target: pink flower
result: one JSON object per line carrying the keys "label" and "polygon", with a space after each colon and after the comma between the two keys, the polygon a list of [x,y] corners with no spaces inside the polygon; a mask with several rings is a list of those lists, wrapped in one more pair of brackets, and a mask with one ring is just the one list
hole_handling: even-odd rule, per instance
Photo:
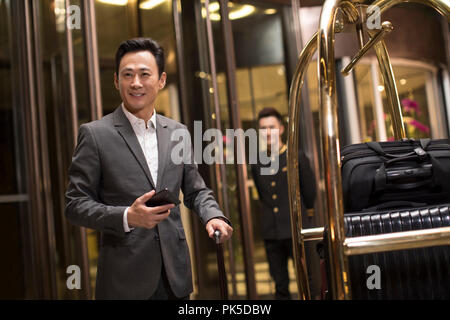
{"label": "pink flower", "polygon": [[418,121],[413,119],[414,120],[409,121],[409,124],[413,126],[417,129],[423,132],[427,133],[431,132],[430,131],[429,127],[423,124]]}
{"label": "pink flower", "polygon": [[420,115],[421,113],[420,108],[417,102],[413,100],[406,98],[404,99],[402,99],[401,103],[403,108],[405,112],[412,111],[416,111],[417,115]]}

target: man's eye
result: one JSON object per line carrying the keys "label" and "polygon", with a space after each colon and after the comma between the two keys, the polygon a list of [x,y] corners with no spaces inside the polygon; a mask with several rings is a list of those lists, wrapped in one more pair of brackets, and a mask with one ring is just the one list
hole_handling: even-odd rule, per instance
{"label": "man's eye", "polygon": [[150,74],[148,73],[143,73],[142,76],[145,77],[150,77]]}
{"label": "man's eye", "polygon": [[125,73],[124,76],[125,77],[129,78],[130,77],[133,75],[130,73]]}

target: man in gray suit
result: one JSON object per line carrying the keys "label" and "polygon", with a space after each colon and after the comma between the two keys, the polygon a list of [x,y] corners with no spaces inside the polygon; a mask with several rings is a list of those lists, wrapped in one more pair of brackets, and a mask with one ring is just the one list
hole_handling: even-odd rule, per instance
{"label": "man in gray suit", "polygon": [[158,93],[165,85],[167,75],[164,71],[164,50],[152,39],[139,38],[125,41],[119,46],[116,55],[116,72],[113,79],[123,102],[115,111],[99,120],[82,125],[79,131],[78,141],[69,171],[69,184],[66,196],[66,216],[71,223],[101,231],[101,238],[96,287],[96,299],[186,299],[192,291],[192,279],[189,253],[179,207],[172,204],[148,208],[145,204],[156,192],[165,188],[177,195],[182,189],[185,205],[197,213],[211,239],[215,230],[221,230],[221,241],[229,239],[233,231],[228,220],[224,216],[214,198],[211,190],[207,188],[194,163],[172,161],[171,150],[180,142],[171,140],[171,134],[176,130],[187,130],[184,125],[156,113],[155,102]]}

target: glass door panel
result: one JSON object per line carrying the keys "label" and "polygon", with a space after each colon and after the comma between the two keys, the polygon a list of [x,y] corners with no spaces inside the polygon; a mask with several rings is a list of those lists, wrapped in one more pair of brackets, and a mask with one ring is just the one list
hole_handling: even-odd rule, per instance
{"label": "glass door panel", "polygon": [[[442,102],[439,98],[438,76],[435,70],[430,66],[412,61],[397,61],[393,59],[392,63],[401,105],[406,137],[418,139],[428,137],[447,137],[445,114]],[[358,64],[355,68],[355,85],[358,99],[359,111],[359,118],[363,141],[382,141],[394,139],[391,119],[384,86],[382,79],[378,71],[377,61],[368,59]],[[383,124],[378,123],[379,119],[384,119]]]}
{"label": "glass door panel", "polygon": [[0,299],[26,299],[26,285],[24,281],[24,257],[21,250],[22,242],[21,236],[22,232],[20,222],[27,209],[28,194],[26,190],[25,179],[22,135],[19,118],[20,110],[14,101],[13,82],[14,77],[11,58],[12,54],[10,0],[0,0],[0,121],[0,173],[2,180],[0,187],[0,210],[3,226],[9,226],[2,231],[0,241],[0,249],[2,253],[2,261],[8,263],[1,263],[0,270]]}

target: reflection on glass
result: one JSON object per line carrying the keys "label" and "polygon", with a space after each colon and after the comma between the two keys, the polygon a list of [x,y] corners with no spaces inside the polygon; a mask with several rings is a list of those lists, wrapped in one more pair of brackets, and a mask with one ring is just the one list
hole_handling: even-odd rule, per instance
{"label": "reflection on glass", "polygon": [[[421,68],[410,66],[406,67],[400,66],[394,66],[393,69],[395,75],[397,87],[401,104],[406,137],[415,139],[431,137],[431,125],[429,117],[429,109],[438,107],[429,105],[430,98],[427,93],[427,85],[427,77],[430,72]],[[388,128],[388,140],[393,140],[393,131],[386,99],[386,94],[384,90],[381,90],[386,117],[386,126]]]}
{"label": "reflection on glass", "polygon": [[[54,229],[48,230],[50,238],[54,236],[55,243],[54,262],[56,266],[56,276],[57,292],[57,297],[61,299],[80,298],[85,292],[68,290],[66,284],[66,269],[68,265],[75,264],[82,265],[75,248],[79,239],[78,228],[69,227],[64,215],[65,202],[64,195],[67,179],[67,171],[73,149],[73,140],[71,127],[70,108],[70,88],[68,82],[68,60],[65,24],[58,20],[60,16],[65,14],[64,2],[55,2],[51,0],[41,0],[39,4],[39,36],[37,40],[40,44],[42,61],[41,61],[43,81],[42,85],[45,102],[47,141],[50,171],[52,203],[53,212],[52,221],[49,225],[53,225]],[[75,69],[78,73],[81,82],[76,82],[76,86],[86,83],[82,80],[86,68],[75,65]],[[79,54],[75,49],[76,45],[74,40],[74,55]]]}
{"label": "reflection on glass", "polygon": [[15,172],[16,162],[15,155],[14,130],[13,123],[14,125],[12,86],[11,58],[9,32],[10,33],[7,6],[7,1],[0,1],[0,98],[0,161],[0,168],[3,182],[0,186],[0,195],[7,194],[14,194],[19,193]]}
{"label": "reflection on glass", "polygon": [[[15,127],[16,119],[19,112],[18,108],[14,108],[13,93],[13,80],[11,55],[10,22],[9,1],[0,0],[0,123],[0,172],[2,179],[0,186],[0,196],[4,202],[11,202],[11,198],[24,191],[20,186],[21,160],[17,158],[18,150],[23,146],[18,137],[18,130],[24,126]],[[0,239],[0,249],[2,253],[2,262],[0,266],[0,299],[24,299],[26,293],[23,281],[24,263],[21,253],[21,243],[20,212],[26,212],[27,205],[19,203],[0,203],[0,210],[2,217],[2,225],[6,226],[2,232]]]}
{"label": "reflection on glass", "polygon": [[[402,113],[405,127],[406,138],[418,138],[431,137],[431,132],[432,128],[429,113],[432,109],[440,107],[430,102],[437,100],[433,97],[435,89],[426,89],[434,86],[432,79],[434,75],[431,71],[414,65],[414,63],[410,63],[410,65],[400,66],[393,65],[393,69],[402,109]],[[382,116],[385,120],[386,134],[387,140],[394,140],[392,124],[384,86],[380,75],[376,74],[379,78],[378,86],[374,89],[373,76],[372,72],[376,68],[371,68],[370,63],[362,62],[355,67],[355,78],[358,100],[360,125],[363,137],[363,141],[372,141],[376,140],[381,141],[380,137],[385,135],[379,132],[380,128],[376,125],[375,95],[380,95],[382,102],[383,114]]]}
{"label": "reflection on glass", "polygon": [[[255,6],[248,4],[240,4],[232,2],[228,2],[229,12],[229,19],[232,20],[242,19],[251,15],[257,13],[257,9]],[[210,16],[211,21],[220,21],[221,17],[219,12],[220,8],[219,2],[210,2],[208,9]],[[276,13],[276,9],[268,9],[263,11],[266,14],[272,14]],[[203,18],[206,17],[207,12],[206,8],[202,8],[202,14]]]}
{"label": "reflection on glass", "polygon": [[164,0],[145,0],[147,1],[143,1],[139,6],[140,9],[152,9],[165,2],[168,3],[170,3],[170,1]]}
{"label": "reflection on glass", "polygon": [[[229,15],[232,25],[236,62],[236,85],[239,104],[239,113],[242,125],[242,129],[257,128],[257,116],[259,111],[265,107],[274,107],[281,113],[283,117],[287,117],[288,109],[288,87],[284,63],[283,40],[283,31],[281,25],[281,16],[276,9],[257,2],[245,3],[229,2]],[[259,225],[260,216],[259,209],[259,199],[251,177],[251,172],[248,166],[247,171],[248,180],[246,185],[249,189],[252,222],[253,226],[254,268],[257,294],[260,299],[273,298],[275,293],[275,284],[270,275],[263,239]],[[242,243],[236,243],[235,250],[240,253],[236,258],[236,269],[237,295],[242,298],[245,294],[245,276],[242,255]],[[225,72],[219,72],[218,80],[221,113],[227,108],[226,93]],[[292,293],[296,292],[296,287],[293,267],[291,259],[288,268],[291,280],[290,289]],[[215,20],[216,7],[214,1],[209,7],[211,20]],[[235,179],[228,182],[236,188]],[[234,167],[227,171],[235,172]],[[236,195],[230,195],[231,201]],[[249,148],[245,148],[249,159],[248,152]]]}
{"label": "reflection on glass", "polygon": [[373,141],[380,140],[378,131],[377,133],[378,128],[375,124],[375,114],[373,91],[373,86],[371,74],[371,70],[370,65],[358,64],[355,68],[356,88],[358,95],[359,116],[359,120],[361,131],[362,137],[362,141]]}
{"label": "reflection on glass", "polygon": [[103,113],[105,115],[113,111],[120,105],[121,101],[119,94],[114,86],[113,82],[115,69],[115,53],[120,43],[125,40],[137,36],[132,34],[132,24],[137,24],[137,21],[131,20],[128,7],[128,1],[114,1],[98,0],[95,2],[96,22],[98,48],[100,71],[100,77]]}
{"label": "reflection on glass", "polygon": [[178,121],[180,119],[178,97],[177,68],[176,53],[176,44],[173,17],[172,1],[164,0],[151,0],[140,3],[139,10],[142,23],[141,28],[142,32],[142,36],[151,38],[155,40],[164,48],[165,54],[165,71],[167,75],[166,87],[159,93],[156,102],[156,109],[158,113],[166,116]]}

